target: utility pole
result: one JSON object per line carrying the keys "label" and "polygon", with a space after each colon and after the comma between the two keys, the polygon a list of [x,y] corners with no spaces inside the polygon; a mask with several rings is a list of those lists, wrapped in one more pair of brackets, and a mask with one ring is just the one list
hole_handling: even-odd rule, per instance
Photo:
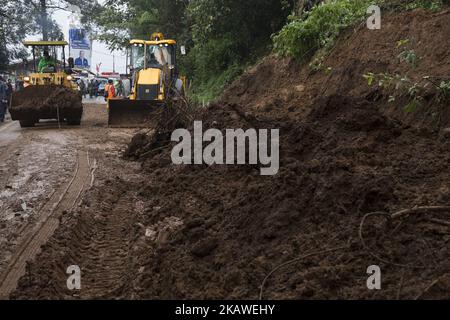
{"label": "utility pole", "polygon": [[115,56],[113,52],[113,73],[115,73]]}

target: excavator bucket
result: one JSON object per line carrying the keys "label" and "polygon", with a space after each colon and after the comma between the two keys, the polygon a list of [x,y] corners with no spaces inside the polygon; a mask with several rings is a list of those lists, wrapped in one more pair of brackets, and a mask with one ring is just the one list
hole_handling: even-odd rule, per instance
{"label": "excavator bucket", "polygon": [[108,125],[112,127],[129,128],[141,128],[152,127],[159,118],[159,116],[162,112],[165,106],[165,103],[161,101],[146,101],[140,100],[118,99],[112,99],[108,101]]}

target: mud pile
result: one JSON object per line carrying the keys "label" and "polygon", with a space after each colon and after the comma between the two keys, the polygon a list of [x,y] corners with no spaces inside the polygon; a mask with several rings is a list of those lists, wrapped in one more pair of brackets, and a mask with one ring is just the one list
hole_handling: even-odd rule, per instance
{"label": "mud pile", "polygon": [[[143,167],[150,175],[149,184],[141,189],[141,194],[148,202],[148,211],[141,223],[147,226],[175,217],[184,221],[183,226],[171,232],[168,240],[155,246],[155,255],[146,254],[147,248],[140,251],[145,272],[137,278],[143,284],[138,296],[146,298],[257,298],[264,279],[275,268],[289,261],[293,262],[278,270],[267,280],[262,295],[266,298],[448,298],[450,267],[448,241],[450,237],[448,226],[433,222],[448,216],[448,212],[412,214],[398,220],[385,218],[383,214],[365,217],[372,212],[392,213],[417,206],[450,206],[450,190],[447,182],[450,177],[449,135],[438,131],[450,123],[447,114],[448,101],[438,106],[441,121],[436,125],[427,102],[413,114],[403,111],[403,100],[388,104],[389,96],[368,85],[363,75],[369,72],[386,72],[402,74],[417,80],[425,76],[448,79],[450,75],[450,11],[432,14],[420,10],[384,18],[382,30],[374,32],[363,28],[345,33],[324,63],[333,72],[314,72],[292,60],[269,57],[231,86],[220,101],[204,112],[201,118],[204,128],[280,128],[281,170],[275,177],[261,177],[253,166],[172,166],[170,158],[170,148],[156,155],[145,156]],[[420,60],[416,69],[399,62],[397,42],[409,38]],[[366,288],[367,266],[380,264],[383,274],[383,291],[375,293]],[[342,246],[346,248],[320,254]],[[423,292],[435,280],[435,286]],[[380,96],[373,100],[374,91]]]}
{"label": "mud pile", "polygon": [[166,103],[165,103],[163,108],[159,109],[158,112],[154,113],[151,120],[146,122],[149,129],[145,132],[138,132],[132,139],[124,153],[124,157],[132,159],[143,159],[148,157],[154,155],[170,145],[171,140],[170,138],[173,131],[179,128],[185,128],[190,126],[194,120],[200,116],[201,110],[189,105],[185,99],[175,99]]}
{"label": "mud pile", "polygon": [[29,86],[20,91],[14,93],[10,110],[13,119],[37,119],[56,118],[59,112],[60,118],[69,118],[74,119],[81,118],[83,108],[81,95],[77,92],[60,86],[48,85],[41,85],[37,86]]}
{"label": "mud pile", "polygon": [[[204,110],[196,120],[202,120],[204,129],[275,128],[280,129],[280,172],[273,176],[262,176],[254,166],[187,165],[175,167],[171,160],[171,145],[153,145],[158,139],[142,134],[134,138],[129,150],[142,164],[144,178],[134,185],[120,179],[108,180],[108,188],[113,188],[121,203],[127,202],[135,208],[133,238],[127,258],[129,279],[115,292],[107,293],[101,297],[122,297],[166,299],[264,298],[283,299],[379,299],[450,298],[449,230],[448,219],[450,200],[450,132],[444,129],[450,122],[447,112],[448,102],[431,105],[432,98],[414,113],[404,113],[402,98],[390,103],[389,94],[368,85],[363,75],[370,71],[406,74],[413,80],[428,76],[441,78],[450,76],[450,10],[434,14],[417,10],[384,17],[382,30],[370,31],[363,27],[346,31],[324,63],[332,72],[312,72],[310,68],[290,60],[270,56],[231,85],[220,101]],[[104,195],[98,187],[85,201],[90,208],[67,220],[83,225],[75,230],[63,226],[44,250],[39,261],[31,264],[13,298],[62,297],[65,273],[58,261],[72,261],[73,254],[64,248],[77,247],[79,232],[93,232],[102,225],[91,218],[93,209],[100,215],[109,215],[108,209],[103,209]],[[399,62],[397,41],[412,38],[420,60],[416,69]],[[382,290],[367,290],[367,268],[372,265],[380,266],[382,274]],[[417,208],[399,216],[390,216],[399,210]],[[440,121],[435,123],[437,110]]]}
{"label": "mud pile", "polygon": [[[383,115],[374,103],[336,95],[318,100],[316,107],[301,123],[286,120],[279,123],[281,135],[281,170],[275,177],[261,177],[254,167],[189,166],[177,167],[170,165],[170,153],[164,153],[144,162],[144,168],[150,173],[149,184],[141,189],[140,194],[147,202],[148,211],[140,223],[148,227],[175,218],[182,220],[184,225],[168,232],[168,240],[153,244],[154,255],[148,255],[148,244],[137,253],[145,270],[138,278],[142,286],[138,296],[145,298],[257,298],[264,278],[277,266],[309,254],[314,254],[280,269],[270,277],[263,292],[264,298],[396,298],[400,289],[400,298],[415,298],[432,282],[449,272],[449,227],[429,220],[443,218],[443,213],[412,214],[401,219],[385,219],[384,215],[369,216],[362,228],[363,243],[359,237],[361,222],[366,214],[379,211],[389,213],[417,206],[449,205],[450,196],[448,185],[450,157],[448,136],[438,137],[429,131],[406,126]],[[206,119],[226,126],[231,123],[244,127],[249,124],[235,113],[236,106],[218,105],[210,109]],[[376,295],[366,287],[366,268],[372,264],[380,265],[383,271],[383,290]],[[437,297],[448,297],[448,293],[438,293]],[[315,253],[341,248],[321,255]],[[426,296],[434,297],[431,290]]]}

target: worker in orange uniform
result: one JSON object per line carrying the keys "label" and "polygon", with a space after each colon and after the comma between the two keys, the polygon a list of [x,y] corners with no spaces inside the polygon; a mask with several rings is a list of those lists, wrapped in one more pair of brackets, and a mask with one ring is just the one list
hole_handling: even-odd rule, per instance
{"label": "worker in orange uniform", "polygon": [[105,100],[114,99],[116,95],[115,92],[115,88],[112,80],[111,79],[107,81],[109,82],[105,85],[105,92],[104,97],[105,95]]}

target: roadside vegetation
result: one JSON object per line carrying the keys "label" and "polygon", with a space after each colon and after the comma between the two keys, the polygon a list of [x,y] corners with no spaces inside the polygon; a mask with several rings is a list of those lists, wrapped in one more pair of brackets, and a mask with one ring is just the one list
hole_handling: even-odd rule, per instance
{"label": "roadside vegetation", "polygon": [[[289,17],[289,22],[283,27],[281,31],[273,35],[274,51],[283,56],[288,56],[302,60],[309,60],[319,50],[327,50],[331,49],[340,32],[346,28],[356,24],[365,22],[367,8],[371,5],[377,4],[386,9],[398,11],[422,8],[430,10],[439,10],[442,6],[444,2],[438,0],[434,1],[414,0],[416,1],[397,1],[351,0],[336,0],[322,3],[314,7],[310,10],[299,15],[293,15]],[[405,59],[409,59],[412,57],[405,55]]]}
{"label": "roadside vegetation", "polygon": [[[0,36],[3,40],[0,49],[0,65],[6,66],[8,61],[24,57],[19,44],[25,34],[42,33],[43,38],[54,39],[61,38],[61,31],[51,18],[51,13],[58,8],[69,8],[73,4],[81,8],[83,23],[93,31],[96,38],[106,42],[111,49],[124,49],[131,38],[147,38],[154,32],[161,32],[186,47],[187,55],[179,57],[180,70],[190,78],[190,95],[195,102],[206,103],[217,99],[223,89],[252,64],[271,52],[296,59],[303,63],[309,63],[313,71],[332,71],[321,63],[342,30],[359,23],[364,23],[368,6],[372,4],[382,5],[384,10],[410,10],[420,8],[431,10],[439,10],[448,0],[384,0],[380,1],[366,0],[246,0],[105,0],[101,6],[98,2],[83,0],[58,0],[36,1],[11,0],[0,11]],[[414,64],[414,52],[404,52],[403,59]],[[3,25],[13,25],[13,32],[7,32]],[[33,17],[26,21],[23,16]]]}

